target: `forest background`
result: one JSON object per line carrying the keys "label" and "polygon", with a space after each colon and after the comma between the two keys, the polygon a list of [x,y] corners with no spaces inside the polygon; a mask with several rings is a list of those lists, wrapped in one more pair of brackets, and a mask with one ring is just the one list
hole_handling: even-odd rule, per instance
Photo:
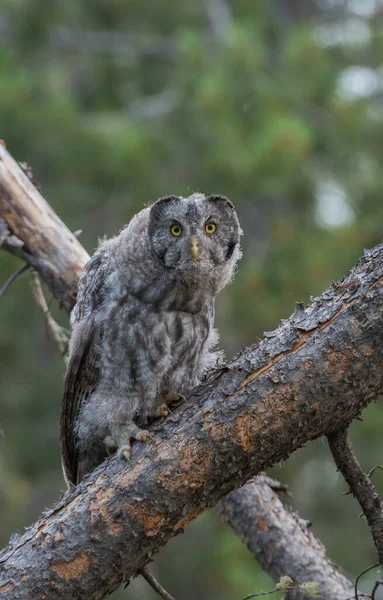
{"label": "forest background", "polygon": [[[236,205],[244,231],[243,257],[234,283],[218,298],[217,317],[222,346],[229,358],[289,316],[298,301],[307,302],[346,272],[365,249],[383,241],[383,170],[380,163],[383,144],[383,2],[351,0],[197,0],[190,2],[147,0],[97,0],[91,3],[51,0],[2,0],[0,7],[0,135],[15,158],[30,163],[44,196],[71,230],[83,230],[79,240],[91,254],[101,236],[115,234],[140,208],[164,194],[185,195],[197,191],[226,194]],[[59,415],[64,363],[47,335],[42,315],[31,294],[27,272],[0,298],[0,424],[4,434],[0,444],[0,546],[5,546],[11,533],[32,523],[65,489],[59,457]],[[151,568],[163,585],[182,600],[236,600],[249,593],[271,588],[272,583],[239,540],[212,511],[203,515],[159,554]],[[346,488],[333,463],[325,441],[317,439],[269,472],[290,486],[293,503],[328,549],[328,554],[352,578],[376,559],[371,535],[352,496],[341,496]],[[383,413],[381,403],[372,403],[350,430],[356,452],[366,471],[383,460]],[[114,593],[113,599],[152,600],[156,595],[141,578],[126,590]],[[0,255],[0,286],[21,264],[3,251]],[[69,328],[67,316],[51,301],[51,310],[61,326]],[[379,470],[373,478],[382,495],[383,476]],[[377,577],[365,580],[366,591]]]}

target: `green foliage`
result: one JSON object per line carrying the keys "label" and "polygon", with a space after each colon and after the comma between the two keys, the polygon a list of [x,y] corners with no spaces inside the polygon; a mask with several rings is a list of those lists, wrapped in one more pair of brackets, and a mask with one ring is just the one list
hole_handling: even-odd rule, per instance
{"label": "green foliage", "polygon": [[[380,20],[357,17],[369,28],[370,37],[364,46],[353,42],[326,45],[318,42],[318,23],[331,25],[332,12],[323,14],[312,4],[310,18],[299,18],[299,7],[306,3],[241,0],[226,2],[231,16],[225,26],[217,29],[208,14],[205,0],[191,3],[121,0],[87,3],[34,0],[4,1],[0,13],[0,136],[17,159],[29,161],[47,199],[72,230],[82,229],[81,243],[92,253],[100,236],[114,234],[145,204],[167,193],[186,195],[197,190],[227,194],[236,204],[244,229],[244,255],[235,282],[219,299],[217,314],[222,344],[229,356],[273,328],[294,309],[296,300],[307,302],[348,270],[365,248],[381,242],[383,218],[383,171],[379,163],[383,139],[383,116],[378,97],[343,93],[339,83],[346,68],[366,63],[378,67],[383,58]],[[0,421],[6,437],[0,442],[0,504],[1,508],[0,541],[5,544],[11,532],[28,524],[65,489],[59,462],[58,421],[64,364],[46,335],[42,317],[31,296],[26,273],[1,297],[0,376]],[[188,529],[184,537],[176,540],[156,559],[157,576],[183,599],[230,600],[270,584],[251,556],[231,532],[209,513]],[[326,545],[332,559],[354,574],[374,560],[373,544],[352,497],[339,495],[345,489],[321,440],[294,454],[275,474],[290,484],[297,507]],[[383,450],[380,433],[383,417],[378,403],[365,410],[363,423],[351,428],[358,455],[367,470],[379,461]],[[4,252],[0,254],[1,284],[20,264]],[[135,582],[130,597],[152,598],[146,584]],[[69,320],[51,303],[55,317],[67,328]],[[379,471],[373,477],[381,489]]]}

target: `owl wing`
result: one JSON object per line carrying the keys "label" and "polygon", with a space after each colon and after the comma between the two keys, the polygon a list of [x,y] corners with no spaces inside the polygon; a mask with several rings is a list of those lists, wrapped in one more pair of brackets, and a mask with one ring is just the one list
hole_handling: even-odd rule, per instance
{"label": "owl wing", "polygon": [[60,424],[61,452],[64,475],[68,483],[77,484],[78,452],[76,441],[75,424],[81,408],[95,389],[100,376],[101,366],[101,356],[100,345],[102,333],[101,327],[96,321],[96,315],[102,303],[105,290],[105,265],[103,248],[99,249],[86,265],[80,279],[77,303],[71,314],[71,323],[74,329],[71,344],[71,349],[65,378],[63,395],[62,399]]}

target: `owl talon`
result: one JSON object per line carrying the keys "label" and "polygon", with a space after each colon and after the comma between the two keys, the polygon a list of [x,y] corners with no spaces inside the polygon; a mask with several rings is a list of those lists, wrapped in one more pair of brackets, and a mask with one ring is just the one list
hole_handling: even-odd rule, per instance
{"label": "owl talon", "polygon": [[[131,439],[133,439],[145,443],[149,441],[153,442],[154,440],[150,433],[145,430],[139,430],[131,435]],[[131,443],[126,443],[119,448],[118,452],[119,458],[124,459],[130,463],[131,449]]]}
{"label": "owl talon", "polygon": [[136,440],[142,442],[154,441],[153,438],[149,432],[145,430],[141,430],[138,426],[133,423],[129,423],[118,427],[115,431],[104,439],[104,442],[108,455],[113,454],[117,449],[119,458],[123,459],[130,462],[131,448],[130,440]]}
{"label": "owl talon", "polygon": [[120,459],[123,459],[130,463],[131,448],[130,444],[126,444],[121,447],[120,447],[118,451],[118,455]]}
{"label": "owl talon", "polygon": [[170,413],[171,412],[167,404],[163,403],[156,409],[154,416],[155,416],[155,418],[163,417],[167,417]]}
{"label": "owl talon", "polygon": [[104,442],[108,456],[110,456],[115,453],[115,452],[117,449],[117,445],[111,436],[107,436],[104,441]]}
{"label": "owl talon", "polygon": [[166,399],[166,403],[168,406],[169,408],[169,405],[174,403],[176,404],[180,403],[181,404],[185,402],[186,402],[186,398],[183,394],[177,393],[176,392],[172,394]]}
{"label": "owl talon", "polygon": [[133,439],[136,439],[137,441],[146,442],[150,441],[153,442],[154,440],[153,436],[146,430],[140,430]]}

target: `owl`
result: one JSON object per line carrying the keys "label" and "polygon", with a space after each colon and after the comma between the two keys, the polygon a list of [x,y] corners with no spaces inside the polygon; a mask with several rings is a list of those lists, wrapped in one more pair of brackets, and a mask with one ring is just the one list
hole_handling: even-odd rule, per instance
{"label": "owl", "polygon": [[102,242],[85,267],[79,283],[77,303],[71,314],[72,335],[61,410],[61,439],[63,470],[68,484],[76,484],[115,450],[122,459],[129,459],[132,440],[147,441],[151,437],[145,427],[150,419],[168,414],[168,404],[179,397],[186,397],[207,370],[215,364],[221,355],[216,349],[218,337],[214,325],[215,297],[233,277],[236,264],[241,255],[240,244],[241,229],[233,204],[224,196],[194,194],[187,198],[172,196],[162,198],[138,213],[117,236]]}

